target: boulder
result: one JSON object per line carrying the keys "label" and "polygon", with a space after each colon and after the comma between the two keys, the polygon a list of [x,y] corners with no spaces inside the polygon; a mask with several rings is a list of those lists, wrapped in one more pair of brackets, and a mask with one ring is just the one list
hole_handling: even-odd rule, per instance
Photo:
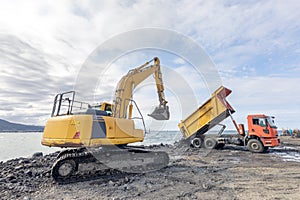
{"label": "boulder", "polygon": [[33,158],[42,157],[43,155],[43,153],[41,152],[37,152],[33,154],[32,157]]}

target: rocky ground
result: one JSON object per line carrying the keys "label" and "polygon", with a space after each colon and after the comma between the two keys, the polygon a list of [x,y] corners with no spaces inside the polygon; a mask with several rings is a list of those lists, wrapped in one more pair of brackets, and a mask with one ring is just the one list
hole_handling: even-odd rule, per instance
{"label": "rocky ground", "polygon": [[57,153],[43,156],[39,153],[34,154],[31,158],[20,158],[4,162],[0,162],[0,198],[3,199],[177,199],[271,199],[298,199],[300,195],[300,162],[296,162],[300,157],[300,139],[288,137],[282,137],[283,145],[282,147],[270,150],[268,153],[260,154],[254,154],[241,147],[228,146],[221,150],[190,149],[189,147],[181,144],[176,144],[172,146],[159,146],[149,147],[153,150],[163,150],[168,152],[171,160],[167,167],[158,171],[141,174],[131,174],[112,171],[92,179],[66,184],[59,184],[53,181],[50,175],[50,170]]}

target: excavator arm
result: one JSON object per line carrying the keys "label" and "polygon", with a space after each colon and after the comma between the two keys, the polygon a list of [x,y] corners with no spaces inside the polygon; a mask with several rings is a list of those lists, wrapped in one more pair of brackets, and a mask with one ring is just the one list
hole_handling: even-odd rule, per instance
{"label": "excavator arm", "polygon": [[[136,68],[131,70],[124,76],[122,78],[119,82],[115,93],[114,104],[115,104],[114,109],[114,118],[131,118],[132,106],[128,104],[132,101],[133,96],[133,92],[136,87],[147,78],[154,73],[158,95],[159,101],[159,106],[155,108],[155,109],[149,116],[157,120],[168,120],[170,115],[168,106],[166,105],[167,103],[164,93],[164,88],[162,78],[162,74],[160,68],[160,61],[156,56],[154,59]],[[155,61],[153,65],[149,65],[151,61]],[[129,105],[129,110],[128,108]]]}

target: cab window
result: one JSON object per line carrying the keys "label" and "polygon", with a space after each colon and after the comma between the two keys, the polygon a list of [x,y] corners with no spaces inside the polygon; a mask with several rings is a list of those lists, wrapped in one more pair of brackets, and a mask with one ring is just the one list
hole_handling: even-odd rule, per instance
{"label": "cab window", "polygon": [[266,127],[266,122],[265,118],[253,118],[253,123],[254,125],[258,125],[264,127]]}
{"label": "cab window", "polygon": [[106,105],[105,108],[106,113],[107,111],[108,116],[111,116],[112,114],[112,112],[111,105]]}

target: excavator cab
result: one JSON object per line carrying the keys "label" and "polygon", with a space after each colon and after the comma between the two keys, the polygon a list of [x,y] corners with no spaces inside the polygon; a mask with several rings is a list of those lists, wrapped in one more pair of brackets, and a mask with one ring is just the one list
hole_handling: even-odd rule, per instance
{"label": "excavator cab", "polygon": [[147,115],[157,120],[169,120],[170,115],[169,108],[168,106],[158,105],[160,106],[157,106],[151,114],[149,114]]}

